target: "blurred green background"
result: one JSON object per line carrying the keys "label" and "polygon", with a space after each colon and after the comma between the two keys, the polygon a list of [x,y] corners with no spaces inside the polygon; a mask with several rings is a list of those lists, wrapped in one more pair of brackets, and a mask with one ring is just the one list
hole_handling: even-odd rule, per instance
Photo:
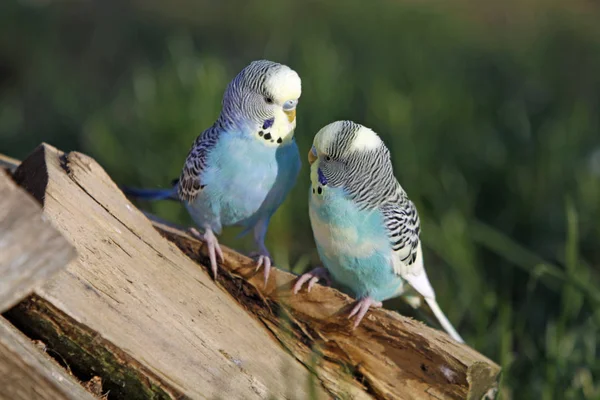
{"label": "blurred green background", "polygon": [[[5,0],[0,3],[0,152],[23,159],[42,140],[66,150],[80,150],[96,158],[119,184],[164,188],[177,176],[194,138],[217,118],[223,90],[230,79],[251,60],[265,58],[291,65],[304,80],[296,134],[303,158],[319,128],[336,119],[351,119],[369,126],[382,135],[393,155],[396,175],[418,207],[422,218],[426,266],[442,307],[469,344],[502,365],[501,399],[600,399],[600,370],[598,336],[600,329],[600,27],[600,5],[589,2],[511,1],[500,3],[468,1],[282,1],[95,1]],[[298,272],[318,262],[307,215],[308,168],[305,161],[298,185],[273,220],[267,240],[278,266]],[[181,205],[167,202],[140,205],[165,218],[184,224],[191,223]],[[235,232],[227,232],[222,241],[243,251],[249,242],[234,240]]]}

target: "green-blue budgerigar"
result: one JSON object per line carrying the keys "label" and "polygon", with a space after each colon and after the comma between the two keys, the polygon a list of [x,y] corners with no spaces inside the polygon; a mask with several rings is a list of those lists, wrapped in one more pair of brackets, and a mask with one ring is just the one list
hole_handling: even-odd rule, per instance
{"label": "green-blue budgerigar", "polygon": [[192,218],[203,232],[191,230],[207,244],[213,275],[217,277],[217,258],[224,259],[216,235],[220,234],[223,226],[242,226],[245,233],[252,230],[257,249],[258,267],[264,266],[265,283],[268,278],[271,265],[271,258],[264,242],[270,219],[295,184],[301,164],[298,150],[294,137],[294,130],[296,126],[296,108],[301,92],[301,80],[297,73],[287,66],[266,60],[258,60],[248,65],[230,82],[223,97],[221,114],[213,125],[198,136],[189,152],[179,179],[173,188],[160,190],[144,189],[125,189],[126,194],[145,199],[155,199],[176,198],[184,203]]}
{"label": "green-blue budgerigar", "polygon": [[462,343],[462,339],[442,312],[435,299],[435,294],[425,271],[420,239],[420,222],[416,209],[394,175],[389,151],[378,135],[370,129],[350,121],[337,121],[318,131],[308,155],[311,166],[311,186],[309,194],[309,215],[319,256],[325,268],[317,268],[300,277],[293,288],[296,294],[308,280],[309,290],[320,278],[331,279],[347,290],[358,300],[348,318],[355,316],[354,328],[358,326],[370,307],[381,307],[382,301],[402,295],[416,308],[424,300],[444,329],[456,340]]}

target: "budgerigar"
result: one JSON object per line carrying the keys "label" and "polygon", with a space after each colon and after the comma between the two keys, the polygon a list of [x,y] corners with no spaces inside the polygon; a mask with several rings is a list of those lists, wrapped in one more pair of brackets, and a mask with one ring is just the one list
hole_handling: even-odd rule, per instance
{"label": "budgerigar", "polygon": [[311,164],[311,186],[309,196],[309,215],[319,255],[326,269],[318,268],[301,276],[293,287],[296,294],[307,281],[310,289],[320,278],[331,278],[349,291],[358,300],[348,318],[355,316],[354,329],[358,326],[370,307],[381,307],[382,301],[399,296],[405,296],[413,306],[419,306],[415,302],[423,298],[443,327],[455,340],[462,342],[461,338],[445,316],[436,302],[434,291],[425,272],[420,240],[420,223],[416,208],[394,176],[389,151],[378,135],[370,129],[350,121],[339,121],[328,125],[317,133],[308,157]]}
{"label": "budgerigar", "polygon": [[245,233],[252,231],[258,252],[257,269],[264,265],[264,277],[267,282],[271,265],[271,258],[264,242],[270,219],[295,184],[301,164],[298,150],[294,137],[294,130],[296,126],[296,108],[301,92],[301,80],[298,74],[288,66],[265,60],[251,62],[230,82],[223,97],[221,113],[216,122],[196,139],[188,155],[179,179],[173,188],[164,190],[128,189],[124,192],[139,198],[154,199],[178,198],[184,203],[195,223],[202,229],[203,233],[193,230],[207,245],[213,276],[217,277],[217,256],[223,261],[223,254],[216,236],[220,234],[223,226],[242,226]]}

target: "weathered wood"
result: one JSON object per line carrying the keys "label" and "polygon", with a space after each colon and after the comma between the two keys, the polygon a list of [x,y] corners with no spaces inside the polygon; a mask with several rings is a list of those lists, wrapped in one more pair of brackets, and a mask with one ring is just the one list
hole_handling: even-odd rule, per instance
{"label": "weathered wood", "polygon": [[[310,293],[290,294],[290,285],[296,276],[274,269],[267,288],[263,288],[261,271],[257,273],[251,260],[224,247],[225,259],[217,284],[211,280],[206,268],[199,268],[190,258],[206,266],[206,253],[203,245],[180,229],[155,221],[155,228],[178,247],[162,239],[145,217],[126,200],[107,175],[92,159],[78,153],[64,155],[51,147],[43,145],[16,172],[16,179],[40,199],[45,198],[45,213],[75,245],[80,253],[79,260],[10,314],[11,318],[41,337],[80,368],[101,376],[116,398],[173,397],[185,395],[195,398],[265,398],[268,392],[276,398],[306,398],[314,390],[316,397],[403,399],[478,399],[496,391],[499,366],[467,346],[456,343],[445,334],[416,321],[385,310],[371,310],[354,333],[345,317],[352,300],[335,290],[317,285]],[[228,392],[223,390],[223,383],[230,383]],[[312,370],[316,378],[305,372]]]}
{"label": "weathered wood", "polygon": [[[267,332],[264,326],[245,310],[226,292],[219,288],[205,271],[157,232],[147,218],[130,203],[97,163],[80,153],[63,154],[46,144],[39,148],[15,170],[15,180],[42,202],[45,216],[73,243],[78,252],[78,259],[36,292],[35,296],[12,310],[8,316],[19,328],[40,337],[81,374],[100,376],[113,398],[245,398],[308,398],[310,373],[279,345]],[[314,389],[319,398],[329,397],[318,384]]]}
{"label": "weathered wood", "polygon": [[78,400],[92,400],[97,398],[86,391],[80,384],[52,359],[35,346],[30,340],[0,316],[0,399],[21,400],[61,400],[65,399]]}
{"label": "weathered wood", "polygon": [[5,171],[0,169],[0,313],[11,307],[29,294],[59,270],[65,268],[70,261],[75,258],[75,250],[61,234],[43,217],[40,205],[27,193],[16,185],[11,178]]}
{"label": "weathered wood", "polygon": [[[256,315],[295,357],[314,371],[325,387],[336,393],[336,382],[340,377],[340,371],[350,371],[366,392],[380,399],[481,399],[487,394],[491,400],[497,390],[500,366],[466,345],[457,343],[445,333],[427,326],[420,322],[383,309],[370,310],[357,330],[351,331],[351,322],[346,318],[354,300],[334,289],[317,285],[309,293],[305,290],[294,296],[290,290],[297,276],[274,268],[267,287],[263,288],[262,272],[257,273],[251,260],[224,247],[224,267],[228,274],[222,274],[221,284],[251,312]],[[208,265],[208,255],[202,243],[189,235],[182,229],[147,214],[157,230],[174,243],[191,258]],[[314,365],[316,352],[319,365]]]}

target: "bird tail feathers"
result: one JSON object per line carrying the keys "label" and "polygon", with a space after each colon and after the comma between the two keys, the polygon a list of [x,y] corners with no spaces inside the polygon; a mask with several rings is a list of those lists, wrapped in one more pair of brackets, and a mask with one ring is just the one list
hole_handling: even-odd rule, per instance
{"label": "bird tail feathers", "polygon": [[154,189],[134,188],[123,186],[121,189],[125,195],[132,198],[150,201],[163,200],[168,200],[179,201],[176,187],[171,188],[167,189]]}
{"label": "bird tail feathers", "polygon": [[426,296],[425,300],[436,318],[445,331],[455,340],[461,343],[465,342],[455,329],[442,311],[434,298],[427,298]]}

